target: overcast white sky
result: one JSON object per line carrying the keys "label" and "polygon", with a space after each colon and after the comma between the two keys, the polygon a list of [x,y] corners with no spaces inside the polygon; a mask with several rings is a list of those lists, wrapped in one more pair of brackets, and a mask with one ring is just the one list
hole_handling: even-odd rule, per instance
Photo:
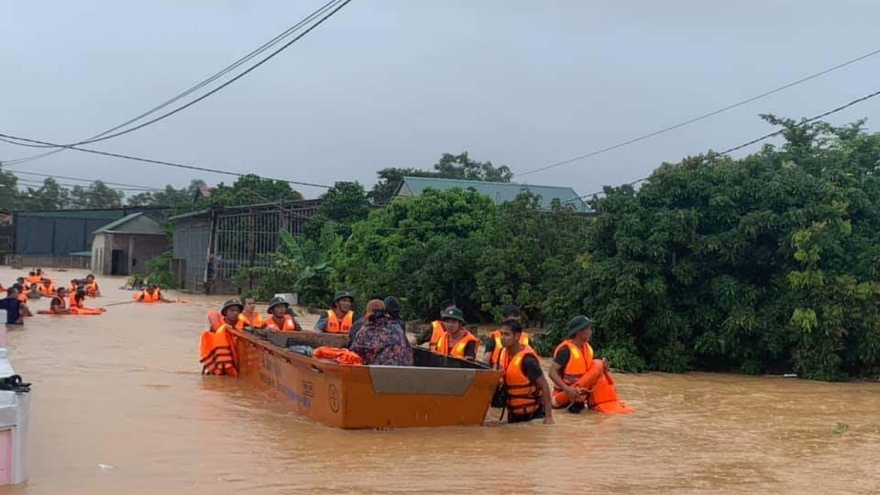
{"label": "overcast white sky", "polygon": [[[279,56],[220,93],[164,121],[123,137],[93,145],[96,149],[307,182],[359,181],[369,188],[383,167],[429,167],[445,152],[462,152],[522,172],[579,155],[699,115],[879,48],[880,1],[747,1],[647,0],[613,2],[489,0],[356,0]],[[99,133],[147,109],[208,76],[279,33],[324,3],[320,1],[242,0],[6,1],[0,5],[0,132],[56,142],[71,142]],[[739,144],[772,130],[756,116],[765,111],[796,118],[812,116],[880,88],[880,55],[808,83],[682,129],[596,157],[521,178],[529,183],[572,186],[581,194],[640,178],[664,161]],[[13,169],[155,186],[182,185],[199,176],[211,184],[233,178],[66,151]],[[828,118],[838,124],[866,117],[872,129],[880,107],[878,98]],[[0,143],[0,161],[31,155],[33,150]],[[299,188],[308,197],[317,197],[321,189]]]}

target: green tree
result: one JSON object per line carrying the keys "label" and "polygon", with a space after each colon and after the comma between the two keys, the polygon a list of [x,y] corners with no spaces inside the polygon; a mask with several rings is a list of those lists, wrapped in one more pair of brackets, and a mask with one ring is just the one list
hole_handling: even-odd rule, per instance
{"label": "green tree", "polygon": [[366,219],[370,211],[371,207],[365,191],[362,185],[356,182],[338,182],[320,197],[321,202],[316,215],[308,220],[304,229],[307,237],[311,239],[317,239],[321,234],[326,223],[332,222],[344,237],[350,235],[351,229],[350,225]]}
{"label": "green tree", "polygon": [[186,207],[195,203],[200,188],[205,186],[205,182],[199,179],[193,179],[188,187],[178,189],[171,185],[166,185],[165,189],[161,191],[156,191],[139,193],[128,198],[127,204],[130,206],[153,206]]}
{"label": "green tree", "polygon": [[54,178],[49,177],[44,179],[42,187],[36,188],[28,188],[28,190],[20,195],[20,200],[22,208],[34,210],[54,210],[65,209],[71,207],[70,191],[56,182]]}
{"label": "green tree", "polygon": [[557,203],[550,212],[540,210],[537,196],[524,192],[514,201],[499,205],[496,221],[485,224],[482,233],[484,247],[475,262],[477,297],[482,303],[481,309],[493,315],[499,322],[504,304],[516,304],[525,313],[530,326],[541,326],[543,322],[542,310],[548,298],[559,286],[561,278],[571,270],[581,249],[587,226],[587,218]]}
{"label": "green tree", "polygon": [[83,208],[118,208],[122,207],[123,199],[124,195],[121,191],[111,188],[101,181],[96,181],[87,187],[77,185],[72,188],[70,192],[71,201],[76,207]]}
{"label": "green tree", "polygon": [[365,221],[355,224],[351,235],[331,261],[336,270],[332,280],[334,287],[353,290],[359,299],[382,298],[393,295],[403,298],[403,314],[413,317],[436,316],[440,300],[451,298],[473,318],[482,318],[481,304],[473,298],[476,287],[474,264],[482,249],[480,231],[487,222],[492,222],[495,215],[495,207],[491,200],[476,192],[457,189],[441,192],[428,189],[421,196],[393,202],[384,209],[373,211]]}
{"label": "green tree", "polygon": [[589,226],[579,266],[571,275],[571,295],[552,299],[545,312],[554,316],[557,329],[576,312],[588,313],[598,320],[596,336],[599,351],[615,356],[612,364],[672,371],[738,368],[747,372],[794,370],[808,378],[832,379],[880,370],[880,320],[876,265],[880,257],[880,184],[872,171],[880,158],[880,135],[865,133],[859,125],[836,128],[823,123],[806,124],[766,117],[783,128],[786,142],[780,149],[767,145],[760,152],[737,161],[710,153],[660,167],[638,192],[628,187],[606,189],[606,196],[594,203],[599,215]]}
{"label": "green tree", "polygon": [[13,173],[2,170],[2,166],[0,166],[0,209],[11,210],[16,210],[19,206],[19,202],[18,179]]}
{"label": "green tree", "polygon": [[197,207],[204,207],[213,205],[220,206],[240,206],[252,204],[302,200],[303,196],[298,192],[292,189],[288,182],[265,179],[253,174],[249,174],[238,178],[230,187],[221,183],[212,189],[209,197],[200,199]]}

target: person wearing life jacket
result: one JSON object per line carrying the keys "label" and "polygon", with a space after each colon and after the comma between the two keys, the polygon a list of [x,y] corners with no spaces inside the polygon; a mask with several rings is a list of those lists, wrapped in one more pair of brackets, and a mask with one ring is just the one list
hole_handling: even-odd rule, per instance
{"label": "person wearing life jacket", "polygon": [[52,298],[50,302],[49,310],[54,314],[69,314],[70,312],[66,299],[67,293],[66,288],[60,287],[57,291],[57,293],[52,295]]}
{"label": "person wearing life jacket", "polygon": [[[483,357],[483,361],[488,363],[494,368],[500,368],[499,358],[503,347],[501,340],[501,328],[489,334],[485,347]],[[516,305],[508,305],[504,307],[502,315],[502,322],[513,321],[521,324],[521,313],[519,309]],[[525,347],[530,346],[530,335],[526,332],[522,330],[520,344]]]}
{"label": "person wearing life jacket", "polygon": [[10,291],[7,291],[7,297],[13,297],[13,296],[9,296],[10,292],[14,290],[14,297],[19,301],[19,305],[18,310],[22,318],[23,317],[32,317],[33,315],[27,304],[28,299],[26,294],[24,290],[24,286],[19,283],[15,283],[10,289]]}
{"label": "person wearing life jacket", "polygon": [[90,274],[85,278],[84,283],[87,296],[92,297],[99,297],[100,293],[99,288],[94,275]]}
{"label": "person wearing life jacket", "polygon": [[302,329],[293,317],[287,313],[290,304],[280,297],[274,297],[269,303],[267,312],[271,315],[266,321],[265,327],[275,331],[288,332],[301,331]]}
{"label": "person wearing life jacket", "polygon": [[476,359],[477,349],[480,341],[465,328],[465,321],[463,313],[459,308],[447,308],[441,315],[441,320],[445,330],[438,343],[437,353],[458,358],[467,359],[472,361]]}
{"label": "person wearing life jacket", "polygon": [[321,315],[315,326],[315,330],[327,333],[348,333],[353,325],[354,312],[351,309],[354,303],[354,297],[349,291],[342,291],[335,294],[331,308]]}
{"label": "person wearing life jacket", "polygon": [[202,332],[200,340],[200,362],[202,366],[202,375],[222,375],[237,376],[237,366],[234,337],[230,332],[238,323],[240,314],[245,307],[241,302],[233,299],[225,302],[220,311],[223,321],[216,330],[211,329]]}
{"label": "person wearing life jacket", "polygon": [[50,279],[44,278],[38,286],[38,288],[42,295],[47,296],[52,296],[56,292],[56,288]]}
{"label": "person wearing life jacket", "polygon": [[79,289],[70,295],[70,300],[69,310],[71,314],[80,315],[99,315],[105,313],[107,308],[97,307],[99,308],[87,307],[84,304],[86,296],[86,289]]}
{"label": "person wearing life jacket", "polygon": [[545,424],[554,424],[550,387],[541,367],[540,359],[535,351],[529,346],[521,344],[522,326],[514,320],[506,320],[500,329],[502,345],[499,361],[503,373],[502,384],[509,424],[543,418]]}
{"label": "person wearing life jacket", "polygon": [[18,297],[18,290],[15,285],[6,290],[6,298],[0,300],[0,309],[6,310],[6,325],[24,325],[23,316],[21,308],[22,304]]}
{"label": "person wearing life jacket", "polygon": [[589,343],[593,332],[593,321],[581,314],[570,320],[567,333],[568,337],[554,350],[554,359],[549,372],[550,378],[555,385],[552,400],[553,407],[558,408],[567,407],[570,412],[577,413],[587,407],[595,411],[605,413],[627,413],[634,412],[633,408],[619,399],[616,392],[607,361],[603,359],[594,359],[594,352]]}
{"label": "person wearing life jacket", "polygon": [[266,324],[261,314],[255,311],[256,305],[255,299],[252,297],[246,297],[243,299],[244,309],[239,318],[239,319],[244,321],[246,326],[253,328],[264,328]]}
{"label": "person wearing life jacket", "polygon": [[138,293],[134,294],[133,299],[138,302],[150,303],[159,302],[171,303],[174,302],[165,298],[161,291],[160,287],[150,282],[145,289]]}
{"label": "person wearing life jacket", "polygon": [[38,284],[38,285],[42,283],[42,277],[36,274],[36,271],[33,270],[29,272],[24,281],[26,281],[28,285],[33,284]]}
{"label": "person wearing life jacket", "polygon": [[[436,351],[438,347],[438,343],[440,339],[445,332],[444,326],[440,318],[431,322],[431,326],[430,337],[428,341],[429,345],[429,350]],[[440,312],[441,314],[448,309],[456,307],[454,301],[450,300],[443,300],[440,304]]]}

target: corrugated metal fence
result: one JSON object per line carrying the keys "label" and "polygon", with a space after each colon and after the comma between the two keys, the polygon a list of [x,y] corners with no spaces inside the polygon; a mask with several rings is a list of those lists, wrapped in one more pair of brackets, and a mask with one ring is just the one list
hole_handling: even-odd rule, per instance
{"label": "corrugated metal fence", "polygon": [[264,264],[266,255],[278,250],[280,242],[279,230],[285,229],[296,235],[301,234],[305,221],[317,212],[318,200],[280,203],[208,210],[171,218],[175,223],[173,249],[177,270],[176,276],[179,283],[193,291],[218,294],[237,294],[244,288],[251,288],[256,282],[247,276],[248,268]]}

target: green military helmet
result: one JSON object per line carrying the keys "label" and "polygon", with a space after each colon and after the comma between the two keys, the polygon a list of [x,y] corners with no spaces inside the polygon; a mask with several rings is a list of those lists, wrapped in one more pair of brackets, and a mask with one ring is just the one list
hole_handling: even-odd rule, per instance
{"label": "green military helmet", "polygon": [[441,312],[441,319],[451,319],[459,321],[465,324],[465,320],[463,312],[459,309],[455,307],[450,307],[452,308],[448,308]]}
{"label": "green military helmet", "polygon": [[575,334],[591,326],[595,323],[591,319],[583,315],[578,315],[573,318],[569,323],[568,327],[567,334],[569,338]]}
{"label": "green military helmet", "polygon": [[271,314],[274,307],[279,305],[283,305],[289,308],[289,304],[286,300],[281,297],[275,297],[270,300],[268,305],[267,312]]}
{"label": "green military helmet", "polygon": [[223,316],[226,316],[226,312],[229,308],[237,306],[241,312],[244,310],[244,304],[240,300],[236,299],[232,299],[226,301],[223,305],[220,311]]}

